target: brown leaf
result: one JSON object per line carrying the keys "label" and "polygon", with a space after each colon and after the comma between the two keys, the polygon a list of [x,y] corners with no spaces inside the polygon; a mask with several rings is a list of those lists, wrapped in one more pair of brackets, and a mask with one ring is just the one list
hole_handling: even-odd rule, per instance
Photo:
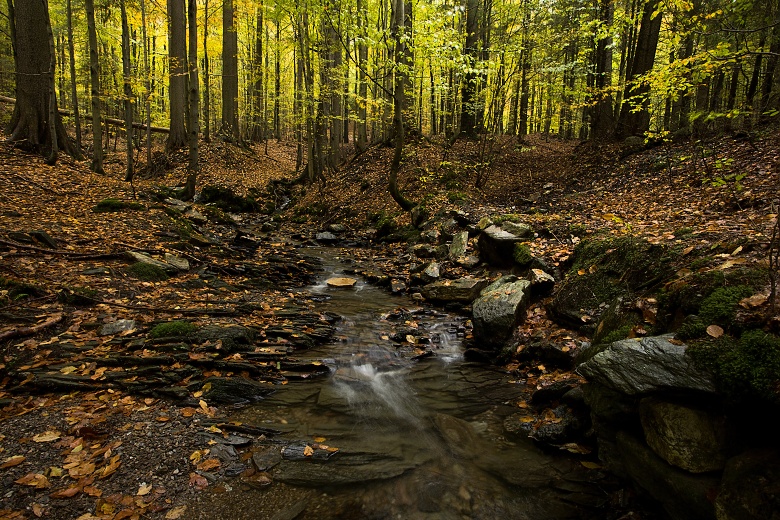
{"label": "brown leaf", "polygon": [[194,472],[190,473],[189,485],[197,490],[205,489],[208,485],[208,481],[202,476]]}
{"label": "brown leaf", "polygon": [[165,520],[176,520],[181,519],[185,512],[186,512],[187,506],[183,505],[184,506],[179,506],[172,509],[167,512],[165,516]]}
{"label": "brown leaf", "polygon": [[50,484],[48,480],[43,474],[37,473],[30,473],[14,481],[15,483],[32,487],[34,487],[37,489],[44,489],[50,487]]}
{"label": "brown leaf", "polygon": [[211,458],[205,460],[196,466],[198,470],[205,471],[210,471],[214,469],[219,468],[221,464],[220,460],[216,458]]}
{"label": "brown leaf", "polygon": [[63,489],[55,492],[50,495],[53,498],[72,498],[83,490],[78,486],[74,486],[69,488]]}
{"label": "brown leaf", "polygon": [[26,460],[26,457],[21,455],[18,455],[7,458],[0,466],[0,469],[5,469],[11,467],[16,466],[20,464]]}
{"label": "brown leaf", "polygon": [[714,324],[707,327],[706,331],[708,335],[714,338],[718,338],[722,336],[724,334],[724,330],[719,326]]}
{"label": "brown leaf", "polygon": [[40,434],[34,436],[32,440],[39,443],[47,442],[51,442],[60,438],[60,433],[56,431],[47,431]]}

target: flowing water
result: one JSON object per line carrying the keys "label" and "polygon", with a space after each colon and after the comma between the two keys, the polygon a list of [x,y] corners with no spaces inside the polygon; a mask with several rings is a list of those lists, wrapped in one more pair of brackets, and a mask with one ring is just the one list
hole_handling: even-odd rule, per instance
{"label": "flowing water", "polygon": [[[595,474],[568,457],[544,453],[528,441],[504,438],[502,424],[523,390],[500,370],[462,360],[463,318],[419,307],[406,297],[393,296],[360,280],[352,289],[331,289],[323,281],[329,277],[343,275],[340,260],[324,252],[325,271],[319,284],[309,288],[321,309],[342,315],[336,342],[295,355],[301,359],[328,364],[332,375],[315,381],[295,381],[280,387],[272,397],[234,413],[233,420],[283,431],[277,441],[319,448],[305,461],[284,460],[270,472],[274,483],[261,489],[246,486],[236,479],[197,496],[192,518],[269,519],[526,519],[600,518],[595,506],[607,497],[592,482]],[[413,359],[420,352],[405,336],[432,338],[427,347],[436,355]],[[333,457],[327,448],[340,450]]]}

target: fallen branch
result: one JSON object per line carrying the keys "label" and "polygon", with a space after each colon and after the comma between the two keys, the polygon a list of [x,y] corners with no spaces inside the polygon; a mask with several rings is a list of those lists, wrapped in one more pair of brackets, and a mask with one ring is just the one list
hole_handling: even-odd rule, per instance
{"label": "fallen branch", "polygon": [[11,338],[27,336],[33,335],[62,321],[63,315],[60,313],[51,316],[41,323],[33,326],[25,327],[16,327],[0,333],[0,341]]}
{"label": "fallen branch", "polygon": [[235,316],[243,313],[238,309],[180,309],[159,307],[139,306],[130,305],[106,300],[91,298],[84,296],[84,298],[98,304],[103,304],[132,310],[171,314],[195,315],[224,316]]}

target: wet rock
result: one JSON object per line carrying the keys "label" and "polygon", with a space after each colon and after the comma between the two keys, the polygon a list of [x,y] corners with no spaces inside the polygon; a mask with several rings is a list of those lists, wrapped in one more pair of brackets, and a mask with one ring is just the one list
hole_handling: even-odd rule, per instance
{"label": "wet rock", "polygon": [[203,392],[203,397],[208,403],[229,404],[239,404],[261,400],[275,391],[270,387],[242,377],[209,377],[203,381],[203,387],[208,387],[208,390]]}
{"label": "wet rock", "polygon": [[102,336],[114,335],[117,334],[135,329],[137,325],[135,320],[118,320],[113,322],[107,323],[101,327],[101,331],[100,332]]}
{"label": "wet rock", "polygon": [[493,265],[500,266],[511,266],[513,263],[514,245],[525,240],[517,236],[496,226],[492,225],[484,229],[480,235],[478,241],[478,246],[481,258]]}
{"label": "wet rock", "polygon": [[434,282],[423,287],[421,291],[424,297],[429,300],[443,302],[456,302],[469,303],[479,296],[481,290],[488,285],[488,280],[467,277],[454,280],[445,280]]}
{"label": "wet rock", "polygon": [[719,486],[719,477],[710,475],[695,475],[671,466],[659,457],[644,443],[625,432],[618,432],[617,437],[617,445],[627,474],[642,488],[661,504],[669,517],[675,520],[709,520],[715,517],[715,510],[710,497],[714,496]]}
{"label": "wet rock", "polygon": [[468,231],[463,231],[455,234],[449,247],[448,256],[450,260],[455,261],[459,258],[464,256],[466,253],[468,245],[468,237],[469,239]]}
{"label": "wet rock", "polygon": [[222,464],[225,465],[238,460],[239,455],[235,447],[231,445],[216,444],[209,450],[209,456],[219,459]]}
{"label": "wet rock", "polygon": [[317,233],[315,237],[316,241],[325,244],[333,244],[339,241],[339,238],[331,232],[321,232]]}
{"label": "wet rock", "polygon": [[248,352],[254,350],[254,343],[256,336],[255,330],[245,327],[236,325],[232,326],[207,325],[198,329],[193,335],[195,343],[204,343],[208,341],[215,345],[220,342],[222,351],[227,354],[238,352]]}
{"label": "wet rock", "polygon": [[165,272],[170,273],[176,272],[178,269],[169,263],[158,260],[155,259],[146,254],[138,252],[129,251],[125,253],[128,259],[138,262],[154,266],[165,271]]}
{"label": "wet rock", "polygon": [[582,418],[572,409],[565,405],[561,405],[553,409],[546,409],[544,420],[531,431],[530,437],[538,442],[547,445],[558,445],[577,440],[583,432],[585,424]]}
{"label": "wet rock", "polygon": [[326,280],[326,284],[330,287],[337,288],[349,288],[354,287],[358,280],[354,278],[344,277],[334,277]]}
{"label": "wet rock", "polygon": [[443,438],[447,448],[463,458],[471,459],[476,456],[475,449],[477,445],[477,437],[472,425],[466,421],[447,414],[436,413],[433,418],[434,425]]}
{"label": "wet rock", "polygon": [[543,340],[537,340],[523,346],[518,355],[518,360],[527,361],[533,360],[542,362],[543,364],[569,370],[574,367],[574,354],[575,350],[567,346]]}
{"label": "wet rock", "polygon": [[579,366],[576,370],[589,380],[614,389],[627,395],[635,395],[657,391],[691,391],[712,394],[717,393],[712,374],[696,366],[691,358],[686,355],[686,346],[671,343],[672,335],[643,338],[639,341],[632,339],[617,341]]}
{"label": "wet rock", "polygon": [[585,402],[590,409],[593,416],[597,417],[607,423],[616,424],[625,424],[631,421],[638,405],[636,399],[632,398],[605,386],[594,383],[588,383],[582,386]]}
{"label": "wet rock", "polygon": [[317,447],[315,447],[303,442],[286,445],[281,451],[281,457],[283,460],[294,461],[326,461],[336,454],[338,450],[331,451]]}
{"label": "wet rock", "polygon": [[545,295],[552,291],[555,286],[555,281],[554,277],[543,270],[534,268],[528,274],[528,278],[530,282],[532,291],[534,295],[539,296]]}
{"label": "wet rock", "polygon": [[236,447],[245,447],[251,445],[254,440],[250,438],[232,434],[224,435],[217,435],[205,433],[200,434],[200,436],[204,438],[204,441],[212,445],[218,444]]}
{"label": "wet rock", "polygon": [[406,284],[403,280],[397,279],[392,279],[390,282],[391,293],[396,294],[402,294],[406,292],[407,288]]}
{"label": "wet rock", "polygon": [[308,487],[333,486],[362,484],[370,481],[385,480],[394,478],[412,469],[425,461],[425,458],[415,462],[399,457],[377,452],[353,452],[351,453],[341,453],[331,461],[326,464],[303,461],[282,461],[278,467],[274,477],[276,481],[282,482],[292,485]]}
{"label": "wet rock", "polygon": [[438,253],[437,248],[429,244],[417,244],[412,247],[412,252],[417,258],[424,259],[436,258]]}
{"label": "wet rock", "polygon": [[432,244],[437,244],[441,238],[441,234],[439,230],[434,229],[421,233],[421,239],[427,243]]}
{"label": "wet rock", "polygon": [[472,255],[468,255],[456,258],[456,263],[461,266],[467,269],[471,269],[477,266],[480,262],[479,257]]}
{"label": "wet rock", "polygon": [[236,477],[242,474],[247,469],[246,465],[240,462],[233,462],[224,467],[224,472],[225,476],[230,477]]}
{"label": "wet rock", "polygon": [[165,252],[165,262],[171,265],[177,269],[183,271],[189,270],[190,266],[189,261],[185,259],[172,254]]}
{"label": "wet rock", "polygon": [[526,280],[519,280],[513,276],[504,276],[484,289],[472,305],[474,332],[474,337],[477,343],[495,347],[500,347],[510,338],[515,328],[524,321],[526,307],[530,298],[529,290],[530,282]]}
{"label": "wet rock", "polygon": [[567,393],[580,385],[579,380],[575,379],[564,379],[566,380],[557,381],[534,391],[531,398],[531,403],[535,405],[545,405],[560,399]]}
{"label": "wet rock", "polygon": [[348,229],[342,224],[336,223],[328,225],[328,230],[333,233],[343,233]]}
{"label": "wet rock", "polygon": [[439,279],[441,275],[440,270],[440,264],[436,262],[432,262],[420,265],[417,268],[411,269],[411,281],[413,285],[418,284],[426,284],[431,283]]}
{"label": "wet rock", "polygon": [[718,520],[762,520],[766,519],[777,520],[780,516],[780,453],[775,449],[765,449],[746,452],[728,460],[723,475],[720,492],[715,503],[716,516]]}
{"label": "wet rock", "polygon": [[703,410],[654,398],[645,398],[640,403],[640,417],[646,441],[653,451],[668,463],[694,473],[699,473],[719,470],[724,467],[726,460],[726,437],[725,418]]}
{"label": "wet rock", "polygon": [[257,470],[261,472],[267,471],[278,465],[282,459],[281,450],[275,446],[270,446],[254,453],[253,452],[252,459]]}

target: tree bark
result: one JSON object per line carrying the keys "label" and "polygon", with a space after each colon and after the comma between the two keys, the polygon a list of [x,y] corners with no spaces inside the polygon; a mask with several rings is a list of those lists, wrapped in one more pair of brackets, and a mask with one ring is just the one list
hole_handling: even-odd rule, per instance
{"label": "tree bark", "polygon": [[357,79],[358,83],[357,110],[357,118],[356,125],[357,129],[356,150],[359,153],[365,151],[368,145],[367,130],[367,119],[368,87],[366,75],[366,69],[368,65],[368,51],[367,40],[368,20],[366,0],[357,0],[357,20],[359,40],[357,44],[358,64]]}
{"label": "tree bark", "polygon": [[198,136],[199,132],[199,84],[197,60],[197,0],[188,0],[189,42],[188,65],[189,72],[188,103],[188,174],[185,188],[184,197],[188,200],[194,197],[195,193],[199,168],[198,160],[199,154]]}
{"label": "tree bark", "polygon": [[220,131],[223,137],[236,143],[240,141],[238,118],[238,62],[237,57],[238,53],[237,34],[235,26],[235,17],[233,0],[224,0],[223,7],[223,69],[222,102],[222,127]]}
{"label": "tree bark", "polygon": [[17,98],[8,128],[11,140],[24,149],[41,153],[50,164],[56,161],[57,152],[61,149],[72,156],[74,151],[66,132],[57,107],[55,88],[55,72],[56,58],[48,10],[47,0],[26,0],[13,8],[12,32],[15,36],[14,47],[16,54],[16,86]]}
{"label": "tree bark", "polygon": [[124,111],[126,138],[126,166],[125,181],[132,182],[134,174],[133,161],[133,110],[132,105],[133,95],[131,83],[130,56],[130,39],[125,0],[120,0],[120,5],[122,29],[122,54],[124,106]]}
{"label": "tree bark", "polygon": [[207,42],[208,34],[209,10],[208,12],[209,0],[205,0],[204,11],[203,38],[203,75],[204,79],[203,88],[204,93],[203,97],[204,125],[204,139],[207,143],[210,142],[210,101],[211,97],[210,90],[210,67]]}
{"label": "tree bark", "polygon": [[187,145],[187,135],[185,127],[185,116],[187,100],[187,70],[185,0],[168,0],[169,32],[169,90],[170,130],[166,144],[166,150],[170,151],[182,148]]}
{"label": "tree bark", "polygon": [[72,4],[71,0],[67,0],[66,5],[67,28],[68,40],[69,65],[71,93],[71,101],[75,126],[75,142],[74,157],[79,160],[83,160],[81,138],[81,122],[77,92],[77,81],[75,65],[75,53],[73,39],[72,12]]}
{"label": "tree bark", "polygon": [[142,26],[144,81],[145,94],[144,95],[144,107],[146,126],[146,160],[147,168],[151,166],[152,156],[151,127],[151,105],[150,101],[152,93],[149,59],[149,45],[147,32],[146,11],[145,0],[140,0],[140,4],[142,20]]}

